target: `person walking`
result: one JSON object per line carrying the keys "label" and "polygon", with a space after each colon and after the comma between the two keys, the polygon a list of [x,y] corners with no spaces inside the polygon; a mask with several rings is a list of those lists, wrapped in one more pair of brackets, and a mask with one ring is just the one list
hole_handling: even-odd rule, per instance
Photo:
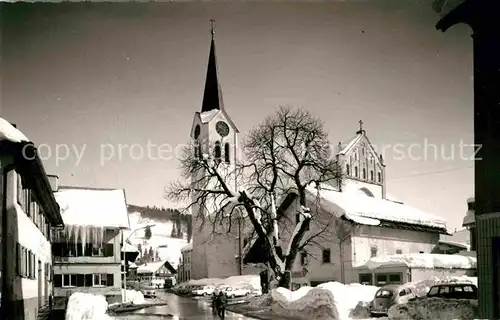
{"label": "person walking", "polygon": [[218,302],[218,297],[215,291],[214,290],[212,297],[212,311],[213,315],[218,315],[218,310],[217,306]]}
{"label": "person walking", "polygon": [[221,291],[219,294],[218,299],[217,310],[218,308],[218,316],[219,316],[221,320],[224,320],[225,318],[225,310],[227,303],[227,298],[224,292]]}

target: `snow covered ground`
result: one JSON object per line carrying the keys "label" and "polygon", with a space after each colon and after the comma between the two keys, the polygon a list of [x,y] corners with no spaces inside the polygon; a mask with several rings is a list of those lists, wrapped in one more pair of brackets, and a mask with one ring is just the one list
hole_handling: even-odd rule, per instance
{"label": "snow covered ground", "polygon": [[151,239],[147,240],[144,237],[144,229],[134,232],[129,240],[135,246],[141,243],[142,250],[152,248],[154,250],[158,250],[160,260],[167,260],[175,269],[179,263],[179,259],[181,256],[181,248],[187,245],[187,239],[182,239],[172,238],[171,235],[173,224],[172,222],[167,222],[141,217],[141,213],[129,213],[130,231],[124,233],[126,238],[136,229],[145,227],[148,225],[155,225],[151,228],[152,234]]}
{"label": "snow covered ground", "polygon": [[[316,319],[320,320],[325,319],[370,319],[369,306],[378,288],[373,286],[367,286],[359,284],[343,284],[336,282],[328,282],[314,288],[308,287],[303,287],[295,291],[279,288],[274,290],[269,294],[253,298],[250,302],[250,306],[256,308],[260,307],[270,309],[278,315],[283,317],[292,316],[309,320]],[[386,319],[403,320],[417,319],[422,320],[447,319],[473,319],[477,306],[477,302],[468,300],[438,299],[420,299],[406,305],[392,307]],[[438,282],[455,281],[469,281],[477,285],[477,278],[462,276],[456,277],[435,278],[420,282],[406,284],[415,288],[420,295],[425,295],[430,287]]]}

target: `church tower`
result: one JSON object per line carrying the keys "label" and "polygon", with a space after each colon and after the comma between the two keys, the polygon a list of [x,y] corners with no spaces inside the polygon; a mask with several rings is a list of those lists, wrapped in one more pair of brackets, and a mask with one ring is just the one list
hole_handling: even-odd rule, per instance
{"label": "church tower", "polygon": [[[225,181],[231,189],[237,190],[236,179],[230,173],[234,171],[238,156],[238,129],[226,112],[223,100],[217,65],[215,42],[214,20],[211,20],[211,41],[201,111],[195,113],[190,134],[195,150],[196,157],[207,157],[212,161],[218,162],[219,172],[226,176]],[[210,258],[207,254],[207,248],[210,237],[208,234],[212,228],[207,220],[202,231],[202,220],[196,217],[212,215],[216,209],[214,202],[209,200],[204,209],[197,205],[191,207],[193,234],[192,240],[193,246],[191,261],[191,279],[197,279],[209,277],[208,264]],[[192,175],[193,188],[200,187],[195,185],[205,173],[202,169]],[[198,199],[198,194],[193,194],[192,203]]]}

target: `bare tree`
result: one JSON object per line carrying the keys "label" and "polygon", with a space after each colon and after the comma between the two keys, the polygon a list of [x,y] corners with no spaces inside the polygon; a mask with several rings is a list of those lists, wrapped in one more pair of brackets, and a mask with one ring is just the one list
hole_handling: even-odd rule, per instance
{"label": "bare tree", "polygon": [[[309,194],[307,190],[311,185],[329,183],[336,186],[341,180],[342,173],[332,152],[322,121],[302,109],[293,109],[289,107],[280,107],[274,115],[266,118],[262,123],[250,131],[246,140],[243,144],[245,160],[230,171],[224,166],[224,162],[219,159],[220,153],[215,150],[215,157],[210,155],[211,147],[195,141],[192,146],[186,148],[181,158],[182,176],[185,180],[195,177],[190,183],[179,181],[173,183],[167,190],[167,198],[174,201],[189,201],[186,210],[193,209],[193,219],[201,219],[201,229],[208,223],[212,226],[212,233],[220,232],[220,226],[224,226],[224,233],[230,232],[235,219],[242,216],[251,223],[255,235],[263,244],[267,262],[279,282],[279,286],[290,287],[290,271],[299,251],[311,244],[327,230],[330,222],[323,219],[315,219],[315,214],[307,206]],[[280,235],[280,226],[291,225],[285,221],[290,218],[278,210],[276,201],[290,194],[296,194],[301,207],[296,214],[297,222],[287,236]],[[322,226],[314,228],[320,232],[309,232],[311,221]],[[234,190],[233,179],[237,179],[240,190]]]}

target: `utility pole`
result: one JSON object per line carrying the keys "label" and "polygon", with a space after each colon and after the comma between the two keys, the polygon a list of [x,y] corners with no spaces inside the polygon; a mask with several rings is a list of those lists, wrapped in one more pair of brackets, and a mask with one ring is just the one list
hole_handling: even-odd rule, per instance
{"label": "utility pole", "polygon": [[238,268],[239,266],[239,275],[242,275],[242,251],[241,230],[241,212],[240,215],[238,218],[238,249],[239,263]]}

